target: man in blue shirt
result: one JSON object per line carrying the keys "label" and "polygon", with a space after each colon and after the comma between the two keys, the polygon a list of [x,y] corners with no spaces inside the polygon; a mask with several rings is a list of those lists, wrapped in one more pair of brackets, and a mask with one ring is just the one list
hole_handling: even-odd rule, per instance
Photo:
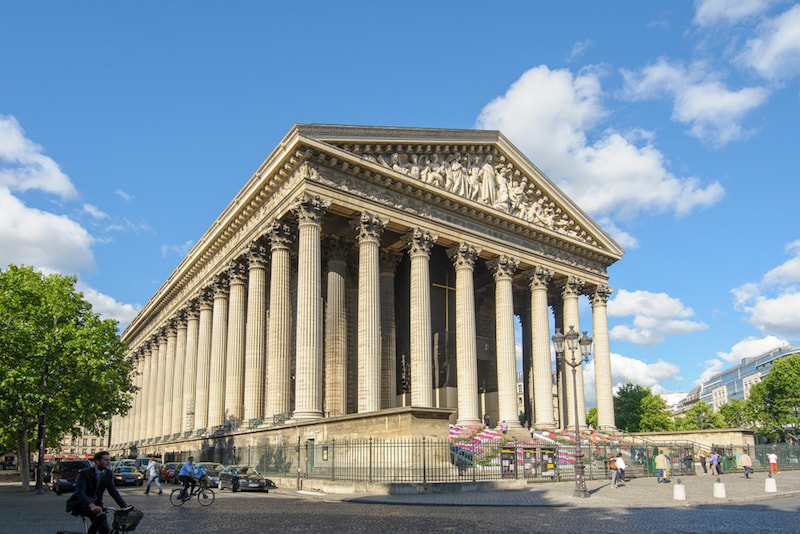
{"label": "man in blue shirt", "polygon": [[186,500],[190,494],[187,490],[191,485],[191,491],[193,491],[196,485],[196,482],[193,476],[194,474],[194,459],[191,455],[186,462],[182,466],[179,472],[179,481],[183,483],[183,491],[181,497]]}

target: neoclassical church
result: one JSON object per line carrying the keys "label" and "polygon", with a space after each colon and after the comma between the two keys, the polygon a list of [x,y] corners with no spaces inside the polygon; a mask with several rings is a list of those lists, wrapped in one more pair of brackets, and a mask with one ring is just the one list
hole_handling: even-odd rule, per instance
{"label": "neoclassical church", "polygon": [[[516,331],[520,331],[526,417],[538,428],[574,427],[576,397],[580,424],[585,426],[584,371],[579,366],[573,391],[572,368],[556,365],[550,343],[556,329],[586,331],[592,336],[599,427],[614,427],[607,306],[610,290],[607,268],[621,258],[624,250],[498,131],[488,131],[301,124],[292,128],[122,334],[135,367],[138,390],[128,416],[114,418],[113,450],[154,451],[169,444],[189,450],[199,438],[256,439],[293,428],[315,426],[323,436],[447,434],[448,424],[478,424],[484,416],[518,427]],[[579,301],[585,296],[591,309],[591,324],[580,323]]]}

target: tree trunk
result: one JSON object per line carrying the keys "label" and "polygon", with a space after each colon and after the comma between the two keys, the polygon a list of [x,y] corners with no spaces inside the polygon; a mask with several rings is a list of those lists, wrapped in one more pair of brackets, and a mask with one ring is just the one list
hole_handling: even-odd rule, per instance
{"label": "tree trunk", "polygon": [[21,473],[21,487],[23,491],[30,491],[30,480],[29,476],[30,472],[30,454],[28,448],[28,437],[26,429],[22,429],[17,431],[18,437],[18,463]]}

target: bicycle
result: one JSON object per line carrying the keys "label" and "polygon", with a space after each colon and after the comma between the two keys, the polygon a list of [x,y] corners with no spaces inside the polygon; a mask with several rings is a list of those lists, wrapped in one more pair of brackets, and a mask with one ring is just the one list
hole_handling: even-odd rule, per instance
{"label": "bicycle", "polygon": [[[102,516],[108,513],[113,513],[112,524],[110,534],[116,534],[134,531],[136,527],[143,517],[143,512],[131,506],[125,508],[119,509],[111,507],[104,507]],[[74,515],[82,520],[82,532],[74,531],[57,531],[57,534],[87,534],[88,529],[86,524],[91,518],[81,515]]]}
{"label": "bicycle", "polygon": [[202,506],[209,506],[215,502],[215,494],[213,490],[199,483],[192,488],[187,495],[183,495],[184,489],[182,488],[177,488],[172,491],[170,495],[170,503],[174,506],[181,506],[186,502],[192,499],[192,497],[197,496],[198,503]]}

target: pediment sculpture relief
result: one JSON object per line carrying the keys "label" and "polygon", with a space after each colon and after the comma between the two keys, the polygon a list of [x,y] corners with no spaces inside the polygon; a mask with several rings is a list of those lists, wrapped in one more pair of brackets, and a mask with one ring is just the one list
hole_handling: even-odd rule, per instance
{"label": "pediment sculpture relief", "polygon": [[460,151],[455,146],[451,151],[431,152],[431,147],[410,147],[405,151],[391,151],[376,145],[362,146],[347,146],[342,148],[358,153],[362,158],[446,191],[483,204],[531,223],[594,244],[594,239],[528,177],[502,154],[498,155],[495,149],[487,147],[483,150]]}

